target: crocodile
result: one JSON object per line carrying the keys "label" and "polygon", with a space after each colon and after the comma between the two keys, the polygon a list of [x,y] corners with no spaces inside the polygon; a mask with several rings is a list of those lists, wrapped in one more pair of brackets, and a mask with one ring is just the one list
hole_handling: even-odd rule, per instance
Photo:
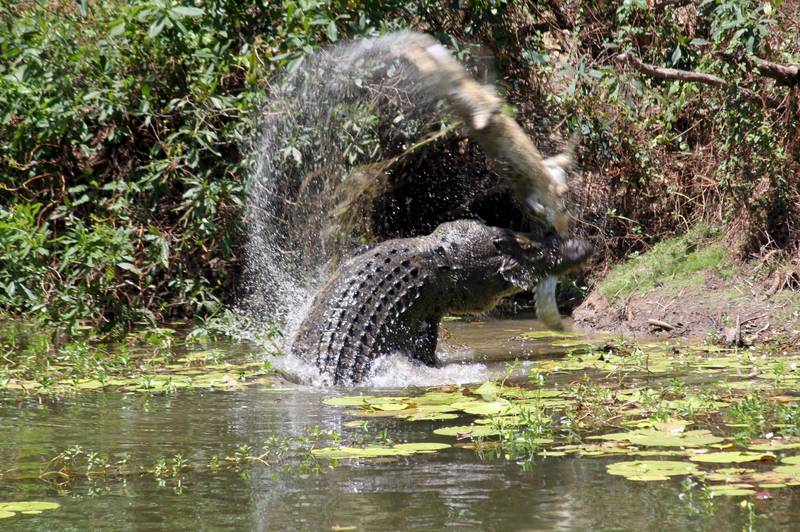
{"label": "crocodile", "polygon": [[326,284],[320,288],[293,339],[290,352],[317,366],[326,385],[357,385],[367,375],[374,360],[381,355],[401,353],[430,366],[436,365],[435,351],[440,321],[443,315],[486,312],[491,309],[504,297],[530,288],[549,276],[561,274],[581,264],[589,254],[589,248],[585,241],[550,235],[539,240],[530,234],[489,226],[477,220],[459,220],[441,224],[430,235],[390,240],[358,250],[343,260]]}

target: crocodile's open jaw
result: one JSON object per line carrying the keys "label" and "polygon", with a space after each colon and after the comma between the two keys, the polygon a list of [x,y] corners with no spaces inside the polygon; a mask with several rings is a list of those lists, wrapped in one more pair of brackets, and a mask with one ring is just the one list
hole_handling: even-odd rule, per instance
{"label": "crocodile's open jaw", "polygon": [[578,239],[572,239],[561,242],[556,238],[545,244],[526,233],[514,232],[513,237],[513,246],[506,245],[506,256],[501,266],[499,272],[506,281],[523,290],[531,290],[547,277],[563,274],[581,265],[591,255],[590,247],[585,241]]}

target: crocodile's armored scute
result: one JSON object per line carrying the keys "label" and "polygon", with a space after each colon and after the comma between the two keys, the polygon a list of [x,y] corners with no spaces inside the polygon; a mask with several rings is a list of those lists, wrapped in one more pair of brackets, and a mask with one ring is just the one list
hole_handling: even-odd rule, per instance
{"label": "crocodile's armored scute", "polygon": [[317,294],[292,343],[293,353],[317,365],[325,379],[332,384],[353,384],[363,380],[376,356],[398,352],[412,357],[428,365],[434,365],[439,322],[444,314],[479,312],[490,309],[503,297],[532,286],[547,275],[560,273],[582,262],[587,253],[586,246],[576,241],[561,242],[555,236],[545,243],[535,242],[528,235],[485,225],[472,219],[441,224],[431,235],[387,241],[347,258]]}

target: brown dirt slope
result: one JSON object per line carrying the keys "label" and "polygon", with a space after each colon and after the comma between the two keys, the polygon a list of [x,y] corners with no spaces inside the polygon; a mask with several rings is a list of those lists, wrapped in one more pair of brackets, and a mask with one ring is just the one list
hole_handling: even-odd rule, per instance
{"label": "brown dirt slope", "polygon": [[800,345],[800,292],[792,289],[774,290],[776,276],[768,276],[759,281],[753,268],[740,266],[732,277],[724,278],[712,269],[702,272],[702,281],[680,286],[657,286],[641,293],[637,293],[611,303],[597,287],[573,313],[577,328],[630,334],[653,333],[666,337],[680,337],[706,340],[729,345],[750,345],[755,343],[772,342]]}

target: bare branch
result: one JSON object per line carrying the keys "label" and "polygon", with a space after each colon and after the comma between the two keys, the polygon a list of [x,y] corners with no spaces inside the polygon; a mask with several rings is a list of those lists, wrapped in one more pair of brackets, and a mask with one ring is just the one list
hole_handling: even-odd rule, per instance
{"label": "bare branch", "polygon": [[651,77],[666,80],[678,80],[690,82],[695,82],[712,85],[720,87],[727,87],[728,83],[714,75],[670,68],[658,67],[644,63],[637,57],[628,53],[622,53],[617,55],[615,59],[621,63],[627,63],[631,65],[639,71]]}
{"label": "bare branch", "polygon": [[800,85],[800,65],[785,65],[765,60],[755,56],[746,56],[741,52],[737,53],[723,52],[717,52],[715,55],[732,64],[737,64],[744,63],[756,70],[761,75],[775,80],[778,85],[790,86],[795,86]]}
{"label": "bare branch", "polygon": [[785,65],[768,61],[754,56],[747,58],[748,62],[758,70],[761,75],[775,79],[778,84],[788,86],[795,86],[800,85],[800,65]]}
{"label": "bare branch", "polygon": [[746,98],[766,104],[771,107],[777,107],[781,102],[769,96],[762,96],[751,90],[745,87],[730,83],[716,76],[709,74],[663,67],[659,67],[642,62],[639,58],[626,52],[615,56],[615,60],[620,63],[631,65],[637,70],[653,78],[665,80],[676,80],[706,84],[741,93]]}
{"label": "bare branch", "polygon": [[557,24],[560,29],[567,30],[571,30],[575,27],[571,19],[565,14],[561,7],[562,2],[555,0],[547,0],[547,3],[555,18]]}

